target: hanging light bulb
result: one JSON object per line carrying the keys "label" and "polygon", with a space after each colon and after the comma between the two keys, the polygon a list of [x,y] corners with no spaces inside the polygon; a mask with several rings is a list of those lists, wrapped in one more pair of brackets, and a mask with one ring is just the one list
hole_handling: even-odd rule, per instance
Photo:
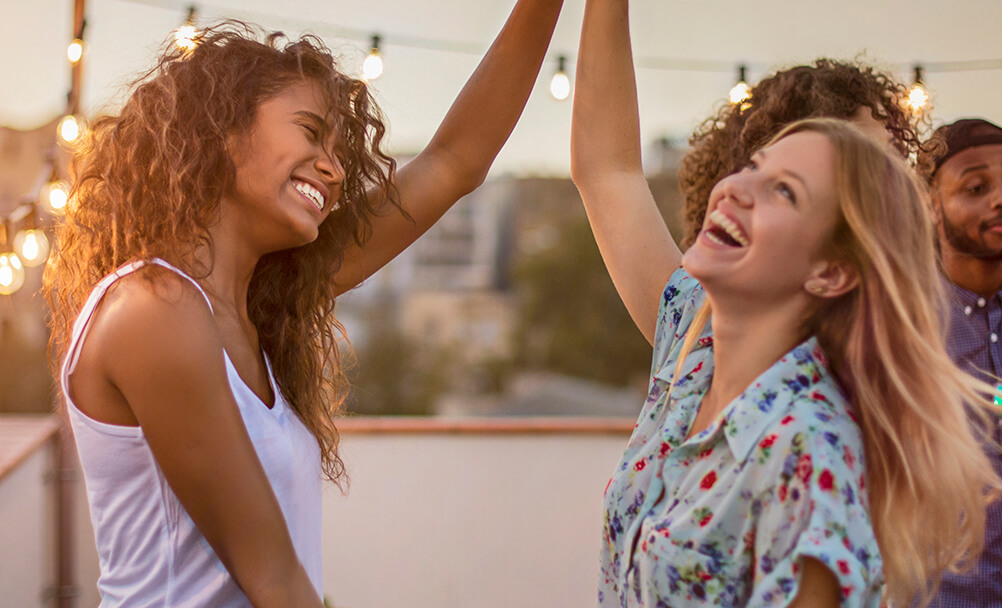
{"label": "hanging light bulb", "polygon": [[60,141],[65,144],[70,145],[77,142],[85,130],[85,125],[83,119],[72,114],[67,114],[58,122],[57,131]]}
{"label": "hanging light bulb", "polygon": [[732,88],[729,93],[729,102],[734,105],[741,104],[751,97],[751,89],[746,80],[746,66],[742,65],[738,67],[738,81]]}
{"label": "hanging light bulb", "polygon": [[17,255],[8,248],[8,239],[12,226],[8,219],[3,224],[0,242],[0,295],[10,295],[20,289],[24,282],[25,274],[23,264]]}
{"label": "hanging light bulb", "polygon": [[19,290],[23,285],[25,276],[25,272],[20,260],[16,254],[12,252],[0,253],[0,295],[10,295]]}
{"label": "hanging light bulb", "polygon": [[923,70],[921,66],[915,66],[914,71],[914,79],[912,87],[909,91],[907,103],[910,110],[914,113],[919,113],[924,110],[929,100],[929,96],[927,91],[924,86],[923,77]]}
{"label": "hanging light bulb", "polygon": [[362,76],[365,81],[372,81],[377,79],[382,75],[384,68],[383,61],[379,46],[381,40],[379,35],[372,35],[372,46],[370,51],[363,62],[362,71]]}
{"label": "hanging light bulb", "polygon": [[175,45],[186,54],[194,51],[198,44],[197,38],[199,33],[195,26],[195,19],[196,7],[192,5],[188,9],[188,13],[184,24],[177,28],[174,35]]}
{"label": "hanging light bulb", "polygon": [[558,67],[550,82],[550,92],[553,97],[560,101],[566,100],[569,96],[571,91],[571,85],[570,80],[565,71],[566,63],[566,58],[563,54],[558,57]]}
{"label": "hanging light bulb", "polygon": [[67,57],[71,64],[76,64],[81,60],[84,49],[84,44],[82,39],[76,38],[67,46]]}
{"label": "hanging light bulb", "polygon": [[25,227],[15,235],[13,242],[14,250],[18,255],[26,267],[35,267],[44,263],[49,253],[49,241],[43,230],[37,227],[37,206],[31,203],[30,208],[24,219]]}
{"label": "hanging light bulb", "polygon": [[49,242],[43,230],[39,229],[34,229],[30,230],[22,230],[15,236],[14,247],[25,266],[32,267],[38,266],[44,263],[49,253]]}
{"label": "hanging light bulb", "polygon": [[54,175],[51,181],[44,186],[40,197],[43,204],[47,210],[55,214],[61,214],[65,212],[69,197],[69,185],[67,182],[60,180]]}

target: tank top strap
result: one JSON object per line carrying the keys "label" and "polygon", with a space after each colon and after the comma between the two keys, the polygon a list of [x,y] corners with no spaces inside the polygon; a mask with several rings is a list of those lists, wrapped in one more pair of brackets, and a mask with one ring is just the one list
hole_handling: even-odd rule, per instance
{"label": "tank top strap", "polygon": [[78,362],[81,344],[84,339],[94,312],[108,290],[117,280],[130,274],[150,263],[158,265],[168,269],[186,279],[194,285],[205,299],[210,311],[213,311],[212,304],[203,288],[190,276],[181,270],[160,258],[153,258],[149,260],[137,260],[125,264],[103,278],[96,284],[76,319],[63,363],[61,377],[62,383],[65,391],[69,376],[74,370]]}

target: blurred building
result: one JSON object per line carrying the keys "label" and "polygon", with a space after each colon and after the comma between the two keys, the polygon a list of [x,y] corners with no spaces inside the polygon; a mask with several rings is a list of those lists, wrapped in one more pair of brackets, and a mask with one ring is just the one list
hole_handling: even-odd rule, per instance
{"label": "blurred building", "polygon": [[[544,374],[526,378],[508,378],[502,388],[496,375],[505,372],[515,353],[516,329],[519,323],[519,295],[513,284],[513,271],[526,256],[544,255],[559,244],[564,231],[583,220],[585,216],[578,191],[569,178],[503,176],[491,179],[455,204],[439,222],[406,251],[339,302],[339,316],[360,356],[359,366],[375,364],[365,359],[366,347],[375,334],[394,330],[417,352],[414,366],[445,366],[444,394],[434,409],[443,414],[503,415],[536,411],[539,415],[619,415],[631,409],[623,404],[638,402],[636,386],[623,392],[613,386],[604,392],[593,381]],[[656,161],[650,167],[659,171],[649,179],[653,193],[671,230],[678,235],[680,199],[675,172],[681,152],[666,141],[656,143]],[[558,393],[594,397],[585,407],[579,398],[558,399],[551,396]],[[369,382],[392,382],[391,377],[376,381],[377,373],[364,375]]]}

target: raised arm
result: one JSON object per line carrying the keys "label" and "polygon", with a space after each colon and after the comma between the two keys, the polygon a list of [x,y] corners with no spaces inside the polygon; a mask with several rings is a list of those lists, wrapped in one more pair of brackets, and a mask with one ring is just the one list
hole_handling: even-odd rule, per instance
{"label": "raised arm", "polygon": [[531,93],[560,11],[562,0],[519,0],[501,32],[453,104],[428,146],[416,157],[399,170],[396,181],[401,205],[414,220],[408,220],[395,210],[374,218],[372,236],[362,248],[351,247],[334,279],[340,292],[347,291],[379,269],[412,243],[438,220],[456,201],[482,184],[493,161],[513,129]]}
{"label": "raised arm", "polygon": [[636,86],[629,31],[628,0],[587,0],[577,65],[571,137],[571,175],[581,194],[598,247],[615,286],[635,323],[649,342],[653,343],[660,295],[669,277],[681,262],[681,252],[673,240],[657,208],[643,172]]}

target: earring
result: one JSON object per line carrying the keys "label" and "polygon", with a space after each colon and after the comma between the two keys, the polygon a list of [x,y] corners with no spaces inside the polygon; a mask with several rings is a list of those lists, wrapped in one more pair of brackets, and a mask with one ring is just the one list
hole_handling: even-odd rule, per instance
{"label": "earring", "polygon": [[817,284],[812,284],[807,288],[810,292],[816,295],[821,295],[824,291],[824,286]]}

